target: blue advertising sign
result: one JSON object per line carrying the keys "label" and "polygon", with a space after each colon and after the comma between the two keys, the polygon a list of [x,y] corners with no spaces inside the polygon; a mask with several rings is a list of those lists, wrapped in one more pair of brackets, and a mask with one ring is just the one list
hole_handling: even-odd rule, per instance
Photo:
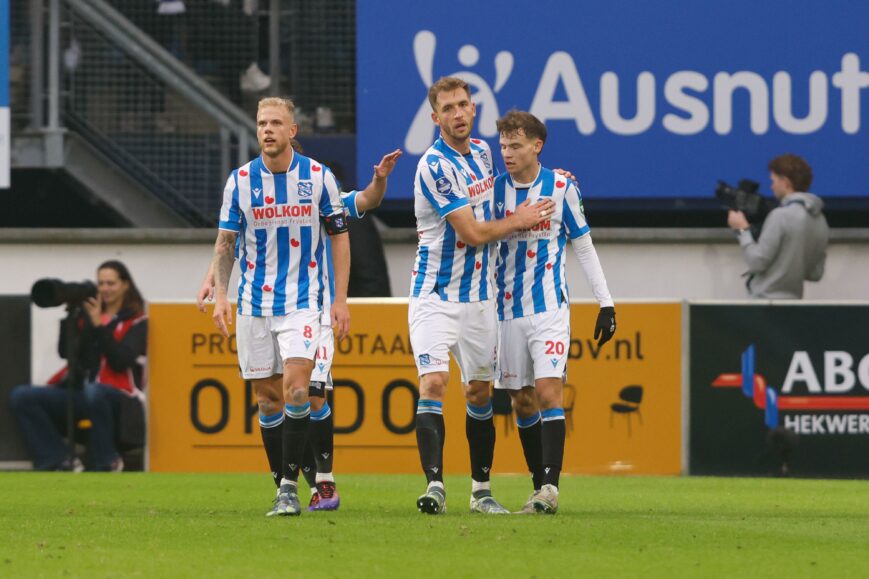
{"label": "blue advertising sign", "polygon": [[380,155],[400,145],[409,154],[399,162],[390,184],[389,198],[410,198],[416,161],[436,136],[426,96],[428,87],[440,76],[455,75],[469,82],[477,107],[475,135],[488,140],[500,165],[495,120],[512,107],[530,111],[546,123],[550,134],[540,160],[547,166],[566,168],[577,174],[586,198],[711,198],[717,178],[734,183],[743,177],[759,181],[769,195],[767,162],[786,151],[804,156],[815,171],[813,191],[825,197],[869,197],[869,132],[861,114],[869,108],[869,47],[866,36],[869,3],[856,0],[786,0],[710,2],[675,0],[666,3],[620,0],[609,2],[539,0],[531,4],[514,0],[464,2],[458,7],[391,0],[357,3],[357,118],[359,183],[365,183]]}

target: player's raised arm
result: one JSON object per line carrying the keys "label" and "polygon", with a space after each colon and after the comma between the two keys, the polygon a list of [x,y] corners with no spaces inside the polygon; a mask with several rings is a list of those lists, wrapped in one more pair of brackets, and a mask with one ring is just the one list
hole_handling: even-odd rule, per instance
{"label": "player's raised arm", "polygon": [[232,324],[232,316],[227,297],[228,285],[234,263],[234,252],[237,234],[236,232],[220,229],[215,244],[212,266],[215,289],[215,308],[212,316],[216,326],[225,337],[229,337],[228,326]]}
{"label": "player's raised arm", "polygon": [[350,251],[348,225],[343,204],[338,189],[337,182],[330,170],[324,173],[324,185],[319,205],[319,214],[326,232],[330,237],[332,261],[333,261],[335,291],[330,309],[331,323],[338,339],[345,337],[349,331],[350,318],[347,303],[347,295],[349,282],[350,262]]}
{"label": "player's raised arm", "polygon": [[551,199],[544,199],[533,205],[527,200],[517,207],[516,212],[504,219],[482,222],[477,222],[470,207],[463,207],[448,214],[446,218],[455,230],[462,241],[473,246],[477,246],[501,239],[517,231],[530,228],[545,220],[552,215],[554,204]]}
{"label": "player's raised arm", "polygon": [[367,187],[356,195],[356,209],[360,214],[378,207],[384,198],[387,186],[387,179],[393,170],[398,159],[403,152],[399,149],[396,150],[383,156],[380,162],[374,166],[374,175]]}

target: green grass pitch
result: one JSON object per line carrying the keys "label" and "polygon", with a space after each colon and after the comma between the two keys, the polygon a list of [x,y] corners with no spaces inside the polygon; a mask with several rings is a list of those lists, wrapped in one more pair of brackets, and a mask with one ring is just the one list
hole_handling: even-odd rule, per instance
{"label": "green grass pitch", "polygon": [[[421,475],[344,475],[337,477],[343,504],[337,513],[303,513],[300,517],[265,519],[274,491],[267,475],[2,473],[0,479],[0,576],[6,577],[397,577],[469,577],[480,579],[503,577],[869,577],[869,482],[805,480],[672,477],[563,477],[560,510],[556,516],[486,516],[468,514],[469,478],[462,476],[447,477],[448,511],[443,517],[416,513],[414,500],[424,487]],[[493,479],[494,494],[510,509],[518,509],[528,495],[528,478],[504,476]]]}

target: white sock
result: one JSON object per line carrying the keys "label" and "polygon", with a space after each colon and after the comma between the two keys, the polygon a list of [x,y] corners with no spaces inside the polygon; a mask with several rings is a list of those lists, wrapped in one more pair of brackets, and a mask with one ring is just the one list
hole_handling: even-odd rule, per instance
{"label": "white sock", "polygon": [[285,478],[281,478],[281,486],[286,485],[290,485],[295,488],[296,486],[297,488],[297,481],[293,481],[289,479]]}
{"label": "white sock", "polygon": [[316,487],[311,487],[310,489],[311,495],[313,495],[317,493],[318,491]]}
{"label": "white sock", "polygon": [[472,479],[472,493],[479,491],[491,491],[491,486],[490,481],[480,482]]}
{"label": "white sock", "polygon": [[435,487],[445,490],[445,488],[443,482],[439,481],[433,481],[428,484],[428,489]]}
{"label": "white sock", "polygon": [[323,473],[317,472],[316,475],[315,480],[317,483],[324,482],[334,482],[334,477],[332,472],[327,473]]}

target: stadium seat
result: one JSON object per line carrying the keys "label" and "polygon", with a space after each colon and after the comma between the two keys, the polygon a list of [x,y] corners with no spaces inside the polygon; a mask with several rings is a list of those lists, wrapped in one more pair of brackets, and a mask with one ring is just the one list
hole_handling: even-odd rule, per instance
{"label": "stadium seat", "polygon": [[620,391],[619,396],[620,402],[611,404],[610,426],[612,429],[613,421],[613,417],[615,413],[624,414],[627,418],[628,432],[629,438],[632,434],[631,423],[631,414],[636,413],[641,425],[642,423],[642,416],[640,410],[640,406],[643,396],[643,387],[639,385],[630,385],[625,387]]}

